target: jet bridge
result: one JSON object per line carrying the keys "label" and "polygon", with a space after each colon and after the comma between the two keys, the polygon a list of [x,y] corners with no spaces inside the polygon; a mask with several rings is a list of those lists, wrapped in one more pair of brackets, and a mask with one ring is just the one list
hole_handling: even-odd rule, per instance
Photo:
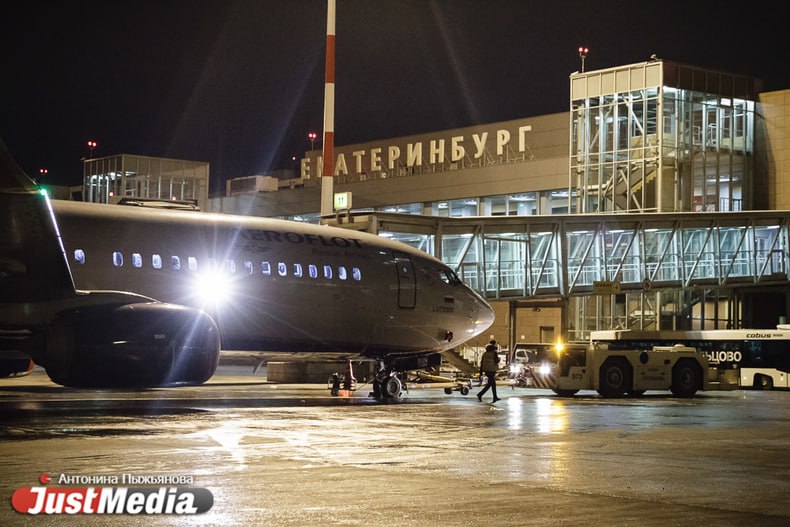
{"label": "jet bridge", "polygon": [[[331,219],[329,223],[367,231],[407,243],[439,258],[455,269],[460,278],[487,299],[522,301],[526,299],[559,298],[567,300],[597,296],[638,295],[639,307],[629,306],[619,315],[611,308],[609,327],[659,328],[661,312],[679,312],[703,300],[706,290],[727,291],[739,287],[788,286],[788,230],[790,211],[748,211],[750,212],[585,214],[535,216],[453,217],[418,216],[383,213],[353,213]],[[603,328],[599,322],[580,321],[585,330]],[[733,320],[727,323],[736,328],[739,321]]]}

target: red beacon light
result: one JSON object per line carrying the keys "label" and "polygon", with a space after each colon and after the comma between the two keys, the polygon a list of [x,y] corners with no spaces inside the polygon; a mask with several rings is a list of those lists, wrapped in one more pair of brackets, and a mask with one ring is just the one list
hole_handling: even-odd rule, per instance
{"label": "red beacon light", "polygon": [[581,59],[581,71],[584,72],[585,70],[585,64],[584,66],[585,59],[589,51],[589,48],[582,46],[581,45],[578,49],[579,55]]}

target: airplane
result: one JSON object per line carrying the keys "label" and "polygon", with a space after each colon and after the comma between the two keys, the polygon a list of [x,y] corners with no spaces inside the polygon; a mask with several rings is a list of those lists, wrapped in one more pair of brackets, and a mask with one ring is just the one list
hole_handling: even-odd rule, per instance
{"label": "airplane", "polygon": [[439,260],[405,244],[363,232],[284,220],[191,211],[52,200],[17,166],[0,139],[0,263],[0,374],[24,374],[34,363],[43,367],[53,382],[72,387],[141,387],[203,384],[215,373],[222,350],[249,350],[282,360],[367,360],[379,363],[372,385],[376,399],[401,397],[400,372],[438,364],[439,354],[474,338],[494,323],[493,309],[480,295],[462,283],[453,270]]}

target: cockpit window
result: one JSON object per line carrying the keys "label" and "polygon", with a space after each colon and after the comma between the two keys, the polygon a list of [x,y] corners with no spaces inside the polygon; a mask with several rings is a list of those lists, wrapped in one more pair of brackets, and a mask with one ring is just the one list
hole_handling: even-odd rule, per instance
{"label": "cockpit window", "polygon": [[448,269],[442,269],[440,272],[440,280],[447,284],[456,285],[461,283],[461,281],[458,277],[452,270]]}

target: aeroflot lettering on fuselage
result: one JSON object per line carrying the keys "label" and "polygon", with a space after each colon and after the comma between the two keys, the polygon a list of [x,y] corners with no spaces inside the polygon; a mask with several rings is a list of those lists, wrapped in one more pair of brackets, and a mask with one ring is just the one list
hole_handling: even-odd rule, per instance
{"label": "aeroflot lettering on fuselage", "polygon": [[329,247],[346,248],[362,248],[362,244],[359,239],[336,236],[331,237],[306,233],[304,234],[293,232],[282,232],[263,230],[245,230],[242,234],[250,240],[280,243],[302,244]]}

